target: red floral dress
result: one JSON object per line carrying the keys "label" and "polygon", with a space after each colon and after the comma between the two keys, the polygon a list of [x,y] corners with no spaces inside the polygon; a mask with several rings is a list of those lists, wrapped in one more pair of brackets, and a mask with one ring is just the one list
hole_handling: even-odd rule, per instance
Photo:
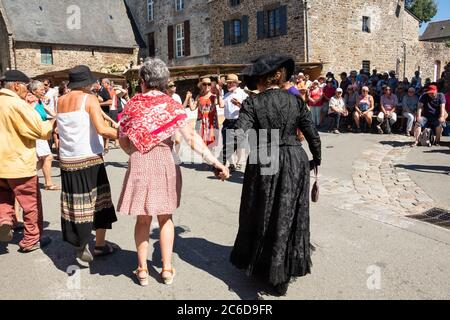
{"label": "red floral dress", "polygon": [[198,102],[198,118],[196,128],[197,131],[202,138],[206,145],[210,145],[216,143],[216,132],[219,128],[218,117],[216,103],[216,95],[212,95],[209,97],[203,96],[199,97]]}

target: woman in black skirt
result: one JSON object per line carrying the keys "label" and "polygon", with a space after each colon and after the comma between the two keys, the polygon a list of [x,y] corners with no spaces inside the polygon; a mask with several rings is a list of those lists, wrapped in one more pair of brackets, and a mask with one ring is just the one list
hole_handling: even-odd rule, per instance
{"label": "woman in black skirt", "polygon": [[73,91],[59,98],[58,103],[57,125],[60,137],[60,161],[62,188],[61,201],[61,218],[63,239],[77,248],[77,257],[84,262],[90,262],[94,259],[89,247],[92,229],[96,231],[96,238],[94,252],[94,256],[103,256],[113,253],[116,248],[106,242],[106,230],[111,229],[113,223],[117,221],[116,214],[111,197],[111,190],[102,154],[104,150],[103,138],[118,139],[118,130],[105,126],[100,105],[97,98],[91,94],[91,88],[96,80],[87,66],[77,66],[70,71],[69,76],[70,81],[68,87]]}
{"label": "woman in black skirt", "polygon": [[[246,83],[252,89],[258,88],[261,94],[248,98],[243,105],[235,128],[248,134],[251,150],[245,174],[241,203],[238,234],[231,256],[231,261],[237,268],[246,270],[249,276],[254,276],[268,284],[275,290],[274,294],[285,295],[290,281],[295,277],[303,276],[309,273],[311,268],[309,202],[311,166],[319,166],[321,161],[321,143],[319,135],[311,119],[310,112],[303,101],[281,89],[283,84],[294,73],[294,61],[288,57],[272,55],[259,58],[254,64],[244,71]],[[311,163],[306,153],[296,135],[298,129],[302,130],[314,159]]]}

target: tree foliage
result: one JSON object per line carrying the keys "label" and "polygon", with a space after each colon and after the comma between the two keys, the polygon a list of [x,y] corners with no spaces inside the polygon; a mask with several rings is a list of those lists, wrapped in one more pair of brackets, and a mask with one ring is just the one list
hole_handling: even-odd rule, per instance
{"label": "tree foliage", "polygon": [[406,8],[407,8],[419,18],[421,23],[428,22],[437,14],[437,4],[435,0],[405,0],[405,4]]}

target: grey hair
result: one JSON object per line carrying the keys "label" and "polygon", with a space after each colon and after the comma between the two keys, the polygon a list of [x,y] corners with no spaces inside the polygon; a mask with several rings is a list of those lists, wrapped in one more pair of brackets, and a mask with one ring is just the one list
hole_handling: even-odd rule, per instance
{"label": "grey hair", "polygon": [[44,86],[43,82],[42,82],[38,80],[33,80],[29,85],[29,89],[32,93],[39,88],[39,87]]}
{"label": "grey hair", "polygon": [[14,81],[7,81],[9,82],[4,82],[3,84],[3,88],[7,89],[12,90],[15,83]]}
{"label": "grey hair", "polygon": [[161,60],[157,58],[147,58],[139,71],[139,76],[144,82],[146,89],[156,89],[162,91],[166,90],[167,85],[170,77],[170,73],[166,64]]}

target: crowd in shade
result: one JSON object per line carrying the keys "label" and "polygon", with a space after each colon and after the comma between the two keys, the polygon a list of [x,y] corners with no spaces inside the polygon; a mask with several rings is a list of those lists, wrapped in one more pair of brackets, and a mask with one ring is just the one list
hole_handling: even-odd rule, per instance
{"label": "crowd in shade", "polygon": [[[196,88],[187,92],[184,101],[177,93],[177,86],[164,62],[156,58],[148,58],[139,70],[139,91],[132,97],[129,88],[114,84],[110,79],[95,79],[89,67],[81,65],[70,70],[69,81],[53,87],[50,80],[32,80],[18,70],[7,71],[3,78],[0,93],[0,155],[2,162],[0,169],[0,242],[11,242],[14,231],[23,230],[23,238],[19,244],[21,252],[29,253],[49,245],[52,241],[43,230],[43,211],[37,171],[43,170],[45,191],[60,191],[62,239],[74,246],[74,255],[82,262],[89,263],[98,257],[114,254],[120,248],[106,240],[106,234],[117,220],[117,215],[136,217],[134,236],[137,256],[136,281],[142,286],[149,286],[148,252],[150,228],[154,218],[159,224],[162,261],[161,280],[169,286],[177,275],[172,260],[175,235],[173,216],[180,208],[182,189],[181,169],[176,157],[183,141],[202,158],[219,180],[226,181],[234,171],[245,171],[239,216],[239,229],[230,258],[231,264],[268,284],[272,295],[285,295],[292,280],[311,273],[311,253],[309,217],[310,193],[310,170],[317,171],[322,162],[320,130],[338,134],[342,131],[359,133],[363,131],[389,134],[394,131],[415,137],[412,146],[417,146],[423,129],[431,128],[439,145],[448,117],[450,93],[444,95],[442,82],[422,81],[419,71],[409,80],[400,81],[394,72],[365,74],[364,70],[341,74],[338,81],[331,72],[314,80],[302,72],[294,75],[295,65],[293,58],[277,55],[262,56],[243,71],[242,77],[232,74],[200,78]],[[118,203],[113,203],[105,161],[110,145],[123,151],[129,158]],[[257,139],[250,147],[250,157],[242,147],[249,131],[276,130],[280,132],[279,141]],[[259,157],[259,150],[275,143],[280,151],[270,161],[277,164],[276,171],[265,173],[267,162]],[[61,173],[61,187],[52,182],[51,169],[56,159]],[[222,137],[222,151],[217,159],[211,149]],[[195,125],[189,125],[188,111],[197,113]],[[313,158],[309,159],[301,143],[306,140]],[[224,112],[224,123],[218,121],[221,108]],[[91,231],[95,231],[95,244],[90,243]]]}

